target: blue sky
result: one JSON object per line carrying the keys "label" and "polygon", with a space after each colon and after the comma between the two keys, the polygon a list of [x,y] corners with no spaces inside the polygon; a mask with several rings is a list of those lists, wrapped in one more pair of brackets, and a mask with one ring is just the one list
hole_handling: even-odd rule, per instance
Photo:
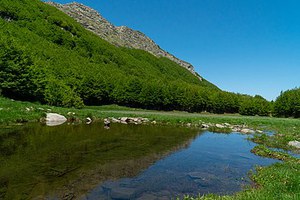
{"label": "blue sky", "polygon": [[[281,91],[300,86],[300,1],[296,0],[76,0],[99,11],[101,15],[117,26],[124,25],[143,32],[151,38],[164,49],[178,57],[191,63],[199,74],[222,89],[228,91],[253,95],[258,94],[270,100],[275,100]],[[72,2],[67,0],[54,0],[55,2],[64,3]]]}

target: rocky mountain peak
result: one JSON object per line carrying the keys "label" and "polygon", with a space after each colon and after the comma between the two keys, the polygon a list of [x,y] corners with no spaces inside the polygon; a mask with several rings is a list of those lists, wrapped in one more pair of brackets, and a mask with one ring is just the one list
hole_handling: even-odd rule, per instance
{"label": "rocky mountain peak", "polygon": [[125,26],[121,26],[117,27],[112,24],[107,20],[97,11],[89,7],[82,4],[76,2],[65,4],[61,4],[49,1],[47,3],[59,9],[67,14],[73,18],[82,25],[82,26],[96,34],[103,39],[115,45],[144,50],[158,57],[165,57],[171,60],[190,71],[193,74],[199,78],[199,80],[203,80],[195,71],[193,66],[189,63],[185,61],[181,60],[168,52],[162,49],[151,39],[141,32],[132,29]]}

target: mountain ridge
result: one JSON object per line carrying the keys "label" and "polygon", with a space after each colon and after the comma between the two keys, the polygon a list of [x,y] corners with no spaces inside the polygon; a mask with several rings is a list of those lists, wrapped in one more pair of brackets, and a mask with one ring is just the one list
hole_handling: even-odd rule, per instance
{"label": "mountain ridge", "polygon": [[11,99],[35,102],[56,106],[81,108],[86,105],[101,105],[114,104],[131,107],[158,110],[179,110],[191,112],[236,113],[254,115],[268,115],[270,106],[266,100],[259,96],[252,97],[248,95],[237,94],[223,91],[205,79],[201,81],[189,71],[168,58],[155,56],[147,51],[143,50],[114,45],[85,28],[73,18],[60,10],[39,0],[0,0],[0,7],[0,70],[0,95]]}
{"label": "mountain ridge", "polygon": [[75,2],[65,4],[61,4],[51,1],[49,1],[44,3],[54,6],[76,20],[78,22],[85,28],[90,31],[94,33],[103,39],[117,46],[121,46],[131,48],[144,50],[158,57],[165,57],[171,60],[179,65],[184,68],[188,70],[202,81],[201,76],[195,71],[193,66],[189,63],[178,58],[166,51],[162,49],[150,38],[143,33],[125,26],[116,26],[111,23],[107,20],[97,11],[83,4]]}

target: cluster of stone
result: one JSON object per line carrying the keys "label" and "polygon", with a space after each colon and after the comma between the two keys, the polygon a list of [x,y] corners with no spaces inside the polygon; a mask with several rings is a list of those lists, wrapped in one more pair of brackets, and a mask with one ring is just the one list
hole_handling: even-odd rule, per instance
{"label": "cluster of stone", "polygon": [[195,71],[193,66],[189,63],[185,61],[179,59],[173,55],[166,51],[162,49],[152,40],[144,34],[142,32],[134,30],[124,26],[117,27],[112,24],[104,18],[95,10],[89,7],[79,3],[74,2],[67,4],[60,4],[52,2],[46,2],[49,4],[59,9],[67,14],[73,18],[88,30],[89,30],[96,34],[103,39],[115,45],[144,50],[158,57],[165,57],[173,61],[188,70],[202,81],[202,79]]}
{"label": "cluster of stone", "polygon": [[111,117],[113,118],[109,118],[109,119],[112,123],[116,123],[129,124],[129,123],[134,124],[138,124],[147,123],[151,121],[147,118],[137,117],[121,117],[117,118]]}
{"label": "cluster of stone", "polygon": [[263,131],[259,130],[254,130],[249,128],[245,125],[232,125],[228,123],[218,124],[206,123],[202,123],[202,129],[209,129],[211,127],[215,127],[220,129],[224,129],[227,128],[231,129],[232,132],[238,132],[246,134],[259,133],[263,133]]}

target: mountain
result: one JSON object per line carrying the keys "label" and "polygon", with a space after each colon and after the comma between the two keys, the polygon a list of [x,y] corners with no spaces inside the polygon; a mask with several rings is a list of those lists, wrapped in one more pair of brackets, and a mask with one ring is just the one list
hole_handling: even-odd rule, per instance
{"label": "mountain", "polygon": [[[0,0],[0,95],[14,99],[38,102],[51,105],[69,107],[81,107],[85,105],[92,105],[115,104],[133,107],[162,110],[182,110],[192,112],[198,112],[205,111],[217,113],[236,113],[242,110],[242,114],[261,115],[269,112],[267,102],[262,98],[254,98],[247,95],[241,95],[223,91],[203,78],[201,80],[187,69],[175,62],[163,56],[156,56],[144,50],[112,44],[85,28],[74,19],[55,7],[38,0]],[[252,105],[258,105],[266,110],[266,112],[257,112],[262,110]]]}
{"label": "mountain", "polygon": [[125,26],[121,26],[119,27],[115,26],[103,17],[95,10],[89,7],[79,3],[74,2],[67,4],[61,4],[53,2],[46,2],[50,5],[54,6],[67,14],[73,18],[88,30],[89,30],[101,37],[103,39],[109,42],[118,46],[122,46],[131,48],[144,50],[158,57],[165,57],[173,61],[179,65],[187,69],[201,80],[203,79],[195,72],[194,67],[190,63],[183,61],[179,59],[173,55],[160,48],[156,43],[140,31],[136,31]]}

